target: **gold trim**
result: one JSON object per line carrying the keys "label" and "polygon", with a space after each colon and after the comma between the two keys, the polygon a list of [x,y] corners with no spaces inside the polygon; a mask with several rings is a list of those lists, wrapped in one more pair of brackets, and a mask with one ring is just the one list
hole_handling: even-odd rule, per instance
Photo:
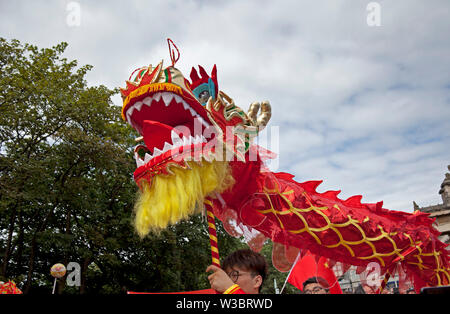
{"label": "gold trim", "polygon": [[223,294],[230,294],[236,290],[240,288],[240,286],[236,284],[233,285],[228,288],[228,289],[223,292]]}

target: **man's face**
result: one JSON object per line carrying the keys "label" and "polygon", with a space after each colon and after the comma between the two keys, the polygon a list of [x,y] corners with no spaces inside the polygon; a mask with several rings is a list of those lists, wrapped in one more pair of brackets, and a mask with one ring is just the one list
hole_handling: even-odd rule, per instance
{"label": "man's face", "polygon": [[305,286],[304,291],[305,294],[326,294],[328,293],[326,289],[322,287],[319,283],[310,283]]}
{"label": "man's face", "polygon": [[225,271],[234,283],[239,285],[242,290],[248,294],[259,294],[259,288],[262,283],[262,277],[259,275],[255,275],[251,273],[251,271],[235,266],[232,268],[226,268]]}

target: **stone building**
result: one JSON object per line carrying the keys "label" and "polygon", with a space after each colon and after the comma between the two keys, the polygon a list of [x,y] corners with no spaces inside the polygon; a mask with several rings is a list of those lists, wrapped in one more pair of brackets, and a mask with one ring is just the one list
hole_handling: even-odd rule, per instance
{"label": "stone building", "polygon": [[[439,192],[444,203],[425,207],[419,207],[414,201],[413,204],[415,210],[419,210],[426,213],[430,213],[430,218],[436,218],[436,229],[442,233],[439,239],[443,242],[450,244],[450,173],[446,173],[445,178],[441,185]],[[450,164],[447,169],[450,171]]]}

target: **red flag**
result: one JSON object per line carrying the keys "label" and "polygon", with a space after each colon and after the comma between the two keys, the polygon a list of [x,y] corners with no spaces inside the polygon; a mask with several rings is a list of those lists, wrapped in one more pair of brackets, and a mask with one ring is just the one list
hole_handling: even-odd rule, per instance
{"label": "red flag", "polygon": [[316,256],[308,252],[305,256],[298,260],[296,264],[293,268],[288,278],[288,282],[296,287],[302,291],[303,291],[303,282],[312,277],[320,277],[326,280],[329,286],[329,292],[332,294],[342,294],[342,291],[338,282],[326,258],[320,257],[316,262]]}

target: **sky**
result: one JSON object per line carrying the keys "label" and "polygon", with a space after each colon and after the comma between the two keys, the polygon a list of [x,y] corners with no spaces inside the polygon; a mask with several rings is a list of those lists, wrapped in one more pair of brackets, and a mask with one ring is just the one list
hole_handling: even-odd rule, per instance
{"label": "sky", "polygon": [[[306,1],[230,0],[226,1],[176,0],[154,1],[84,0],[74,1],[58,0],[10,1],[0,0],[0,37],[19,40],[42,48],[54,46],[63,41],[69,44],[64,56],[70,60],[77,59],[79,65],[89,64],[95,66],[86,78],[90,86],[125,87],[125,81],[134,69],[163,61],[168,65],[170,61],[167,45],[167,37],[174,41],[182,55],[176,65],[188,78],[192,66],[202,65],[209,72],[215,63],[218,69],[219,88],[233,98],[236,104],[246,111],[251,102],[269,100],[272,107],[272,118],[258,143],[277,153],[279,157],[270,164],[271,170],[295,174],[296,181],[323,180],[317,191],[341,190],[340,198],[345,199],[353,195],[363,195],[362,202],[371,203],[382,201],[387,209],[412,212],[414,200],[420,207],[443,203],[438,192],[450,162],[450,27],[448,0],[416,0],[374,1],[352,0]],[[122,105],[118,95],[113,98],[114,104]]]}

